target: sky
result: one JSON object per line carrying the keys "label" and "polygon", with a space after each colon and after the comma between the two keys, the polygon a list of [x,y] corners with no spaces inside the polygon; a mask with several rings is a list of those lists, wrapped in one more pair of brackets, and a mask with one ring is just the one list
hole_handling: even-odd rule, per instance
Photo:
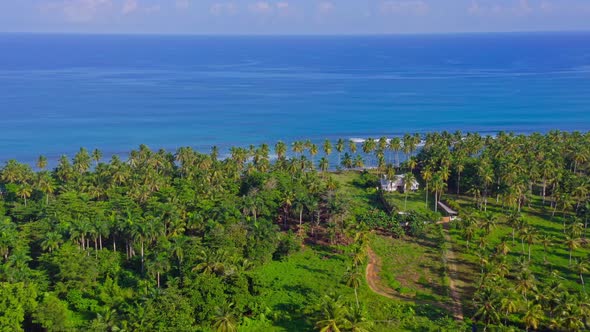
{"label": "sky", "polygon": [[477,32],[590,30],[590,0],[261,0],[0,0],[0,32],[24,32],[111,33],[180,34],[376,34]]}

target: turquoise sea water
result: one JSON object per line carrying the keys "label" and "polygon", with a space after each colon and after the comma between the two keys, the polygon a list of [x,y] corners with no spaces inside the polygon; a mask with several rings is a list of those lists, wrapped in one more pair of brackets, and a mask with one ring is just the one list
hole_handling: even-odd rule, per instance
{"label": "turquoise sea water", "polygon": [[452,131],[458,130],[488,133],[505,130],[525,133],[555,129],[590,131],[590,33],[536,33],[532,34],[499,34],[329,37],[247,37],[36,35],[28,34],[0,34],[0,162],[13,158],[32,163],[40,153],[55,161],[62,154],[72,155],[81,146],[103,149],[105,155],[122,154],[144,142],[151,147],[172,149],[187,145],[205,151],[215,144],[225,151],[229,146],[266,143],[273,144],[278,140],[357,138],[399,135],[405,132]]}

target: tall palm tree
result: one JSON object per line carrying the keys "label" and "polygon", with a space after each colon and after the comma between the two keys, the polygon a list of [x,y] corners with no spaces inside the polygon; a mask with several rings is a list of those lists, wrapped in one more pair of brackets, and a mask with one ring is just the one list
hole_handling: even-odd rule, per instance
{"label": "tall palm tree", "polygon": [[573,250],[577,249],[579,246],[580,242],[578,238],[575,238],[570,236],[566,236],[564,242],[564,243],[569,250],[569,264],[571,265],[572,260],[572,256]]}
{"label": "tall palm tree", "polygon": [[94,149],[91,156],[95,163],[95,166],[98,166],[98,164],[102,158],[103,154],[102,153],[99,149]]}
{"label": "tall palm tree", "polygon": [[484,287],[475,295],[474,302],[477,310],[476,311],[473,318],[476,320],[482,321],[484,324],[484,331],[486,331],[489,325],[495,324],[500,322],[500,315],[498,311],[499,301],[498,297],[494,290],[488,287]]}
{"label": "tall palm tree", "polygon": [[398,137],[393,137],[395,138],[391,138],[389,142],[389,148],[390,150],[395,152],[395,166],[398,167],[399,167],[399,152],[401,149],[401,139]]}
{"label": "tall palm tree", "polygon": [[432,190],[434,191],[435,195],[435,212],[437,212],[438,202],[440,198],[440,196],[445,189],[446,187],[446,183],[438,172],[433,175],[432,182]]}
{"label": "tall palm tree", "polygon": [[502,312],[504,316],[504,325],[507,325],[507,321],[510,316],[510,314],[512,314],[518,311],[519,304],[517,300],[514,298],[513,293],[512,291],[509,291],[507,295],[503,296],[501,300],[500,301],[500,309]]}
{"label": "tall palm tree", "polygon": [[47,167],[47,159],[46,157],[41,155],[38,159],[36,165],[38,169],[43,170]]}
{"label": "tall palm tree", "polygon": [[527,228],[527,231],[523,234],[524,238],[528,245],[528,259],[530,262],[531,258],[531,250],[532,244],[536,241],[537,237],[537,232],[532,228]]}
{"label": "tall palm tree", "polygon": [[332,152],[332,144],[330,140],[326,139],[323,144],[323,150],[325,154],[325,155],[329,157]]}
{"label": "tall palm tree", "polygon": [[425,200],[426,208],[428,208],[428,193],[429,189],[428,188],[433,176],[432,169],[428,166],[427,166],[422,169],[421,174],[423,181],[424,179],[425,185]]}
{"label": "tall palm tree", "polygon": [[320,318],[316,323],[316,328],[318,328],[320,332],[338,332],[345,327],[347,310],[346,309],[341,302],[340,298],[333,298],[326,296],[323,299],[321,315]]}
{"label": "tall palm tree", "polygon": [[340,165],[341,161],[341,155],[344,150],[345,146],[345,143],[343,139],[341,138],[337,140],[336,146],[336,150],[338,153],[338,165]]}
{"label": "tall palm tree", "polygon": [[292,143],[292,151],[297,154],[302,155],[305,150],[305,146],[304,142],[300,141],[296,141]]}
{"label": "tall palm tree", "polygon": [[321,171],[325,173],[328,170],[329,166],[329,161],[326,157],[322,157],[319,162],[319,167]]}
{"label": "tall palm tree", "polygon": [[588,264],[583,260],[576,260],[575,268],[579,275],[583,290],[585,293],[585,284],[583,276],[585,272],[586,273],[587,273],[589,269]]}
{"label": "tall palm tree", "polygon": [[318,153],[318,146],[315,144],[311,144],[309,147],[309,151],[311,158],[312,165],[314,165],[314,158]]}
{"label": "tall palm tree", "polygon": [[481,215],[481,219],[482,218],[480,222],[482,228],[485,232],[488,236],[495,227],[496,227],[498,220],[496,215],[492,213],[484,213]]}
{"label": "tall palm tree", "polygon": [[355,154],[357,151],[357,145],[355,141],[351,139],[350,141],[349,139],[349,149],[350,153]]}
{"label": "tall palm tree", "polygon": [[356,303],[357,307],[359,307],[360,306],[358,296],[358,291],[357,291],[361,284],[362,274],[358,272],[358,270],[354,267],[348,271],[346,275],[346,285],[349,287],[354,288]]}
{"label": "tall palm tree", "polygon": [[404,192],[405,196],[404,205],[404,210],[407,210],[407,201],[408,195],[411,190],[412,186],[415,181],[415,176],[410,172],[409,172],[404,175]]}
{"label": "tall palm tree", "polygon": [[88,152],[85,148],[80,148],[79,152],[74,156],[73,162],[73,166],[76,171],[81,174],[86,172],[89,170],[91,162],[91,157]]}
{"label": "tall palm tree", "polygon": [[147,270],[156,278],[157,284],[157,288],[160,288],[161,286],[160,278],[163,273],[167,272],[170,268],[169,260],[167,256],[163,254],[157,254],[152,259],[147,262]]}
{"label": "tall palm tree", "polygon": [[17,195],[23,199],[24,201],[24,205],[26,208],[27,204],[27,199],[31,197],[32,193],[32,188],[28,183],[24,183],[20,185],[19,184],[17,191]]}
{"label": "tall palm tree", "polygon": [[63,241],[61,234],[57,232],[49,232],[47,233],[46,233],[42,242],[41,243],[41,248],[50,252],[50,253],[54,250],[58,249],[61,244]]}
{"label": "tall palm tree", "polygon": [[216,332],[237,332],[237,323],[232,308],[234,303],[225,303],[216,309],[213,326]]}
{"label": "tall palm tree", "polygon": [[528,302],[526,310],[523,319],[525,323],[527,332],[531,328],[536,330],[539,326],[542,320],[544,319],[545,315],[541,305],[533,302]]}
{"label": "tall palm tree", "polygon": [[554,239],[551,235],[547,234],[541,234],[538,239],[540,244],[543,246],[544,252],[543,257],[543,261],[546,262],[546,255],[548,247],[552,245],[554,240]]}
{"label": "tall palm tree", "polygon": [[345,326],[348,331],[355,332],[370,332],[373,325],[373,322],[369,321],[366,317],[367,315],[365,310],[361,305],[356,307],[350,307],[346,315],[345,321]]}

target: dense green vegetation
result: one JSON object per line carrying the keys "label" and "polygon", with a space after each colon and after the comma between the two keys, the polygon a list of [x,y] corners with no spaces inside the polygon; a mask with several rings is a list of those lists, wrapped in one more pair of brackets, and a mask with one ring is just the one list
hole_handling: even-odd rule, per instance
{"label": "dense green vegetation", "polygon": [[[589,214],[590,134],[554,132],[527,136],[500,133],[496,138],[446,133],[427,134],[423,149],[418,149],[420,135],[406,135],[400,139],[369,139],[360,145],[342,140],[316,145],[310,142],[277,143],[273,149],[278,158],[270,161],[270,146],[231,149],[231,157],[220,159],[216,147],[207,155],[182,147],[175,154],[142,146],[125,161],[116,156],[106,163],[100,151],[81,150],[72,160],[62,156],[56,168],[47,171],[47,159],[41,156],[34,168],[11,159],[0,170],[0,330],[183,331],[283,331],[320,330],[324,331],[467,330],[470,322],[482,328],[504,326],[517,329],[583,330],[590,315],[590,305],[583,282],[589,266],[586,231]],[[383,194],[377,189],[379,174],[415,176],[426,189],[414,192]],[[383,296],[367,285],[365,271],[369,251],[381,257],[380,281],[392,296]],[[439,199],[460,212],[462,218],[443,227],[437,224]],[[454,321],[447,303],[455,298],[459,293],[466,322]],[[330,160],[337,159],[342,168],[371,167],[371,171],[330,171]],[[459,272],[459,277],[448,274],[451,263]],[[460,264],[446,262],[452,255]]]}

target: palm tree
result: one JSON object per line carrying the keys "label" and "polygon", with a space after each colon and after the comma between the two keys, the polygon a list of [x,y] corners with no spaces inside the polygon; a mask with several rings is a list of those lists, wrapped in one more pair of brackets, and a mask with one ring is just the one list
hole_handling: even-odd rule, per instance
{"label": "palm tree", "polygon": [[428,166],[427,166],[423,168],[421,172],[421,175],[425,183],[425,200],[426,208],[428,208],[428,187],[432,179],[433,175],[431,168]]}
{"label": "palm tree", "polygon": [[318,146],[315,144],[311,144],[309,148],[309,152],[311,157],[312,166],[314,163],[314,158],[318,153]]}
{"label": "palm tree", "polygon": [[349,270],[346,276],[346,285],[349,287],[354,288],[356,303],[358,309],[359,306],[358,293],[357,291],[360,286],[362,277],[361,273],[360,273],[354,268],[350,270]]}
{"label": "palm tree", "polygon": [[391,138],[389,142],[389,148],[390,150],[395,152],[396,154],[395,163],[396,167],[399,167],[399,152],[401,149],[401,139],[398,137],[393,137],[395,138]]}
{"label": "palm tree", "polygon": [[74,170],[81,174],[86,172],[90,168],[91,158],[91,157],[88,152],[85,148],[80,148],[79,152],[74,156],[73,163]]}
{"label": "palm tree", "polygon": [[341,165],[349,169],[353,167],[353,160],[349,154],[348,152],[346,153],[345,153],[343,158],[341,162]]}
{"label": "palm tree", "polygon": [[47,250],[51,253],[54,250],[58,249],[63,240],[61,234],[56,232],[50,232],[46,233],[44,238],[42,242],[41,243],[41,247],[43,250]]}
{"label": "palm tree", "polygon": [[32,188],[28,183],[24,183],[18,186],[17,195],[22,198],[23,198],[25,207],[27,206],[27,199],[31,197],[32,193]]}
{"label": "palm tree", "polygon": [[38,159],[36,165],[38,169],[43,170],[47,167],[47,159],[46,157],[41,155]]}
{"label": "palm tree", "polygon": [[469,248],[470,241],[472,240],[476,232],[476,225],[469,225],[469,226],[464,228],[463,231],[463,236],[466,240],[466,247]]}
{"label": "palm tree", "polygon": [[445,189],[447,185],[438,172],[433,175],[432,182],[432,190],[434,191],[435,195],[435,212],[439,211],[438,210],[437,207],[440,196]]}
{"label": "palm tree", "polygon": [[319,167],[321,171],[325,173],[328,170],[329,166],[329,161],[326,157],[322,157],[319,162]]}
{"label": "palm tree", "polygon": [[344,150],[345,144],[344,140],[340,138],[337,142],[336,145],[336,150],[338,153],[338,165],[340,165],[341,160],[341,155]]}
{"label": "palm tree", "polygon": [[295,210],[299,210],[299,229],[298,231],[301,236],[303,236],[303,213],[305,208],[307,207],[308,203],[305,196],[303,195],[300,195],[296,196],[294,204],[293,203]]}
{"label": "palm tree", "polygon": [[566,236],[564,243],[567,247],[569,250],[569,263],[571,266],[572,256],[572,252],[579,247],[579,239],[570,236]]}
{"label": "palm tree", "polygon": [[302,155],[305,149],[305,145],[304,142],[300,141],[296,141],[292,143],[292,151],[301,155]]}
{"label": "palm tree", "polygon": [[523,234],[524,238],[528,245],[528,259],[530,262],[531,258],[531,249],[532,245],[535,241],[537,237],[537,235],[535,229],[531,228],[527,228],[526,232]]}
{"label": "palm tree", "polygon": [[97,149],[94,149],[92,153],[92,158],[95,162],[95,166],[98,166],[98,164],[102,158],[103,155],[101,151]]}
{"label": "palm tree", "polygon": [[491,232],[496,226],[498,220],[496,215],[492,213],[482,213],[482,218],[480,222],[481,226],[485,231],[486,235],[489,235]]}
{"label": "palm tree", "polygon": [[371,328],[373,324],[372,322],[367,320],[366,315],[367,317],[366,311],[361,305],[356,307],[350,307],[346,315],[346,319],[345,326],[348,331],[355,332],[367,332],[371,331]]}
{"label": "palm tree", "polygon": [[540,244],[543,245],[544,250],[543,261],[546,262],[546,255],[548,247],[552,245],[554,240],[552,236],[548,234],[541,234],[538,239]]}
{"label": "palm tree", "polygon": [[521,218],[520,214],[516,213],[511,213],[508,217],[506,221],[507,225],[511,227],[512,231],[512,241],[514,245],[515,237],[515,231],[517,227],[517,226],[520,222],[520,218]]}
{"label": "palm tree", "polygon": [[237,332],[237,326],[236,319],[233,313],[232,306],[233,308],[233,303],[226,303],[216,309],[213,326],[216,332]]}
{"label": "palm tree", "polygon": [[501,300],[500,301],[500,309],[504,314],[504,325],[507,325],[507,321],[510,315],[518,311],[518,301],[515,300],[513,296],[513,292],[510,291],[508,295],[509,296],[503,296]]}
{"label": "palm tree", "polygon": [[364,166],[364,161],[361,155],[356,155],[353,162],[355,168],[357,168],[362,169]]}
{"label": "palm tree", "polygon": [[510,252],[510,248],[506,241],[502,241],[496,248],[497,252],[504,256],[505,256]]}
{"label": "palm tree", "polygon": [[350,141],[349,139],[349,151],[353,154],[355,154],[357,151],[357,145],[355,141],[351,139]]}
{"label": "palm tree", "polygon": [[498,299],[497,295],[493,289],[488,287],[485,287],[477,293],[474,299],[474,303],[477,309],[475,313],[473,318],[476,320],[481,320],[484,324],[484,331],[486,331],[489,325],[495,324],[500,322],[500,315],[497,309],[498,305]]}
{"label": "palm tree", "polygon": [[517,276],[516,281],[515,290],[519,292],[523,297],[524,301],[528,303],[528,299],[527,295],[529,291],[535,289],[535,279],[532,273],[526,269],[523,269]]}
{"label": "palm tree", "polygon": [[330,140],[326,139],[323,144],[323,150],[326,156],[330,156],[330,155],[332,152],[332,144]]}
{"label": "palm tree", "polygon": [[543,319],[544,319],[545,315],[543,311],[542,306],[533,302],[527,304],[526,312],[523,318],[525,323],[527,332],[531,328],[536,330]]}
{"label": "palm tree", "polygon": [[38,174],[38,181],[37,186],[38,190],[39,190],[45,194],[45,198],[46,204],[47,206],[49,202],[49,196],[53,193],[55,189],[54,182],[53,178],[46,172],[43,172]]}
{"label": "palm tree", "polygon": [[156,277],[157,285],[158,289],[161,286],[160,279],[161,274],[166,272],[170,269],[169,258],[163,254],[157,254],[152,260],[148,261],[147,265],[147,269],[149,273]]}
{"label": "palm tree", "polygon": [[575,268],[579,275],[583,290],[585,293],[585,284],[583,276],[583,274],[588,272],[588,264],[583,260],[576,260]]}
{"label": "palm tree", "polygon": [[362,150],[366,155],[370,155],[375,149],[376,147],[376,143],[374,139],[372,138],[367,138],[362,144]]}
{"label": "palm tree", "polygon": [[320,332],[338,332],[345,327],[347,310],[342,304],[340,298],[333,298],[325,296],[323,300],[321,312],[321,319],[315,323],[317,329],[318,328]]}
{"label": "palm tree", "polygon": [[408,194],[411,190],[412,186],[415,181],[415,177],[414,177],[413,173],[409,172],[404,175],[404,189],[405,197],[404,206],[404,210],[407,210],[407,202]]}

